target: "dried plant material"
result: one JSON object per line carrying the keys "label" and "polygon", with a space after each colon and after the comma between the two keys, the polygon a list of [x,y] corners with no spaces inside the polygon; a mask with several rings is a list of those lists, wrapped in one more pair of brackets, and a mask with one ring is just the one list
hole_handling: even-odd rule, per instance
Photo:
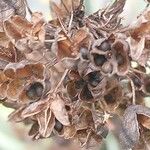
{"label": "dried plant material", "polygon": [[[52,137],[53,135],[74,142],[84,149],[93,150],[100,148],[107,135],[112,131],[117,137],[123,150],[132,149],[139,149],[143,143],[150,144],[149,136],[148,132],[150,123],[150,109],[144,106],[144,98],[150,95],[150,85],[149,76],[146,72],[150,55],[149,23],[150,19],[149,10],[147,9],[137,18],[136,23],[126,27],[122,24],[121,16],[126,0],[116,0],[105,8],[97,11],[89,16],[85,16],[85,8],[83,0],[70,0],[50,1],[53,20],[46,22],[41,12],[35,12],[31,13],[31,20],[25,18],[25,6],[30,11],[25,0],[9,1],[2,0],[0,7],[3,7],[0,16],[1,20],[0,25],[0,94],[1,102],[4,106],[16,109],[9,115],[10,120],[16,122],[25,122],[29,119],[32,126],[28,134],[34,139],[38,139]],[[135,62],[137,66],[131,65]]]}
{"label": "dried plant material", "polygon": [[40,136],[45,137],[49,137],[51,134],[55,124],[55,118],[53,114],[49,108],[48,108],[44,111],[42,111],[44,112],[36,115],[38,121],[39,127],[39,132]]}
{"label": "dried plant material", "polygon": [[17,100],[19,95],[21,91],[22,89],[23,91],[23,87],[21,87],[25,85],[25,81],[16,79],[17,80],[13,80],[13,81],[9,83],[7,90],[7,98],[15,101]]}
{"label": "dried plant material", "polygon": [[9,0],[5,1],[7,0],[3,0],[1,1],[0,10],[1,10],[0,15],[0,21],[1,19],[0,24],[0,31],[3,31],[3,21],[4,21],[10,18],[11,16],[16,15],[20,15],[24,17],[25,17],[26,13],[26,1],[24,0],[13,0],[15,1],[11,0]]}
{"label": "dried plant material", "polygon": [[17,57],[17,53],[15,47],[10,43],[9,42],[8,48],[4,47],[0,47],[0,59],[4,60],[8,62],[16,62]]}
{"label": "dried plant material", "polygon": [[55,97],[57,98],[53,100],[50,107],[51,107],[51,109],[55,116],[57,120],[61,122],[63,125],[68,126],[70,125],[69,117],[66,110],[65,105],[66,104],[62,101],[64,100],[62,100],[58,97]]}
{"label": "dried plant material", "polygon": [[63,129],[63,131],[62,136],[66,139],[70,139],[74,137],[76,133],[76,129],[75,126],[69,126],[71,127],[65,126]]}
{"label": "dried plant material", "polygon": [[20,34],[19,30],[16,29],[15,25],[10,22],[11,21],[6,20],[4,23],[4,29],[6,34],[13,43],[14,43],[22,37],[21,32]]}
{"label": "dried plant material", "polygon": [[9,43],[9,39],[6,35],[5,32],[0,32],[0,46],[5,47],[7,47]]}
{"label": "dried plant material", "polygon": [[141,119],[140,118],[141,115],[149,118],[150,116],[150,108],[144,106],[138,105],[130,105],[125,111],[124,115],[122,119],[122,123],[121,120],[119,124],[118,124],[116,129],[115,129],[118,135],[121,147],[123,148],[121,149],[128,149],[132,148],[138,144],[140,137],[142,133],[140,133],[139,123],[143,123],[143,120]]}
{"label": "dried plant material", "polygon": [[40,101],[33,103],[24,109],[21,114],[22,117],[25,118],[32,116],[37,114],[46,108],[45,103],[46,105],[46,101]]}
{"label": "dried plant material", "polygon": [[112,47],[114,52],[115,58],[117,65],[117,74],[119,75],[123,75],[127,74],[128,71],[130,66],[129,59],[128,55],[129,47],[128,43],[124,41],[119,41],[119,40],[115,42]]}
{"label": "dried plant material", "polygon": [[7,90],[9,82],[5,81],[7,82],[2,83],[0,86],[0,97],[1,99],[5,99],[7,96]]}

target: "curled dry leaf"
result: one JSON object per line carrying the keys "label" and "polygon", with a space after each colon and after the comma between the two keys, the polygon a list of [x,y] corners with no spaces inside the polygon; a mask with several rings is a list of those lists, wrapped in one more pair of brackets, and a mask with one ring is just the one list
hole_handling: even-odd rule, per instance
{"label": "curled dry leaf", "polygon": [[68,114],[66,110],[64,101],[61,99],[59,98],[61,97],[56,97],[51,103],[51,107],[50,105],[51,110],[54,114],[57,120],[61,123],[66,126],[69,126],[70,124],[69,118]]}
{"label": "curled dry leaf", "polygon": [[21,114],[22,114],[23,109],[24,111],[25,106],[21,107],[20,108],[16,110],[12,113],[9,115],[9,119],[10,121],[19,122],[23,120],[24,119]]}
{"label": "curled dry leaf", "polygon": [[122,148],[124,149],[128,149],[132,148],[139,142],[140,136],[140,132],[139,123],[143,123],[142,120],[138,119],[138,115],[142,115],[149,118],[150,116],[150,108],[144,106],[138,105],[132,105],[128,107],[125,111],[124,115],[122,119],[122,126],[119,133],[119,139],[121,143]]}
{"label": "curled dry leaf", "polygon": [[67,127],[69,126],[64,126],[62,133],[61,133],[64,138],[66,139],[70,139],[74,137],[76,133],[76,129],[74,125],[71,126]]}
{"label": "curled dry leaf", "polygon": [[55,118],[53,114],[50,109],[51,108],[46,108],[46,109],[41,112],[43,113],[38,113],[36,116],[39,126],[39,132],[40,136],[44,137],[46,138],[50,136],[55,125]]}
{"label": "curled dry leaf", "polygon": [[47,103],[46,99],[44,102],[44,100],[42,101],[38,101],[34,103],[31,104],[24,109],[21,114],[22,117],[25,118],[38,114],[38,113],[47,108],[48,101]]}

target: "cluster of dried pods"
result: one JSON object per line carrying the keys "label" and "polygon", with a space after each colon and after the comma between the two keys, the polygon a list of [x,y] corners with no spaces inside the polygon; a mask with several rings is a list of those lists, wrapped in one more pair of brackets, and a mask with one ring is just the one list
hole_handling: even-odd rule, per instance
{"label": "cluster of dried pods", "polygon": [[[56,3],[51,1],[51,10],[54,19],[48,22],[45,21],[41,13],[38,12],[32,13],[25,0],[2,0],[0,7],[0,95],[1,103],[7,107],[16,109],[9,117],[11,121],[20,122],[25,122],[28,120],[32,125],[29,135],[35,139],[59,136],[79,144],[82,148],[91,149],[96,149],[100,147],[109,132],[113,132],[120,144],[120,149],[126,150],[131,149],[146,149],[150,143],[150,108],[145,106],[144,99],[150,96],[150,76],[146,73],[146,69],[150,56],[150,12],[147,8],[137,19],[136,23],[132,24],[128,27],[122,26],[120,14],[122,13],[125,4],[125,0],[117,0],[105,8],[94,13],[89,16],[85,16],[84,4],[83,0],[69,0]],[[26,10],[26,6],[31,14],[31,20],[29,21],[25,18]],[[136,67],[133,67],[132,63],[137,63]]]}

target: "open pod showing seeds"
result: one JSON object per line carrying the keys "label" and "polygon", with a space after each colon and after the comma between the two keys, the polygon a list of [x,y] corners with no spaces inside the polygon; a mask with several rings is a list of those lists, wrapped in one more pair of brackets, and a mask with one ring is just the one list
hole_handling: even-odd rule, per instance
{"label": "open pod showing seeds", "polygon": [[100,99],[98,98],[104,91],[106,83],[105,85],[106,82],[105,77],[105,76],[102,75],[100,71],[92,71],[91,69],[91,72],[87,73],[84,78],[87,83],[88,87],[89,90],[95,100],[97,100],[97,98]]}
{"label": "open pod showing seeds", "polygon": [[[1,90],[2,91],[1,96],[8,99],[7,102],[15,101],[19,103],[28,103],[39,100],[42,97],[50,90],[51,86],[49,79],[49,75],[48,77],[45,68],[42,64],[39,63],[35,64],[31,64],[21,61],[23,62],[17,63],[12,63],[7,65],[3,73],[3,78],[5,77],[9,80],[5,81],[1,84]],[[2,88],[6,88],[5,92]]]}
{"label": "open pod showing seeds", "polygon": [[79,96],[79,94],[86,83],[83,79],[79,74],[77,71],[78,70],[70,70],[67,75],[68,79],[66,79],[65,84],[66,84],[66,88],[69,96],[72,101],[74,101],[78,100]]}
{"label": "open pod showing seeds", "polygon": [[93,102],[94,98],[88,86],[88,84],[87,84],[85,85],[84,85],[79,95],[79,99],[87,102]]}
{"label": "open pod showing seeds", "polygon": [[[69,81],[71,82],[67,83],[67,91],[69,96],[72,101],[74,101],[78,100],[78,92],[79,92],[77,87],[76,89],[76,83],[73,81]],[[80,82],[80,81],[79,80],[79,82]]]}
{"label": "open pod showing seeds", "polygon": [[94,51],[91,51],[91,59],[93,63],[95,66],[96,67],[101,69],[102,67],[108,60],[105,54],[100,54]]}
{"label": "open pod showing seeds", "polygon": [[39,81],[32,81],[32,83],[28,83],[24,88],[19,96],[19,100],[21,100],[23,102],[33,102],[38,100],[44,96],[44,92],[45,86],[44,88],[44,83],[43,83]]}
{"label": "open pod showing seeds", "polygon": [[91,110],[85,109],[83,109],[79,115],[79,118],[77,122],[76,120],[75,126],[76,130],[92,129],[94,128],[94,123],[92,114]]}
{"label": "open pod showing seeds", "polygon": [[128,72],[130,65],[128,53],[129,53],[129,46],[127,42],[125,41],[119,40],[117,40],[113,43],[112,48],[113,53],[114,57],[114,60],[117,68],[116,69],[117,72],[116,73],[121,76],[122,76],[128,73]]}
{"label": "open pod showing seeds", "polygon": [[104,77],[103,76],[100,72],[101,71],[91,71],[93,72],[89,72],[84,78],[85,80],[90,86],[95,87],[101,82]]}
{"label": "open pod showing seeds", "polygon": [[[122,100],[123,93],[122,92],[122,87],[118,84],[120,83],[115,83],[115,81],[113,85],[110,81],[107,81],[111,83],[110,87],[106,85],[105,89],[106,88],[107,89],[104,94],[102,102],[103,100],[104,104],[104,107],[106,107],[105,109],[110,112],[112,111],[116,111],[115,110],[118,106]],[[107,84],[109,84],[108,82]],[[108,87],[110,88],[107,88]]]}

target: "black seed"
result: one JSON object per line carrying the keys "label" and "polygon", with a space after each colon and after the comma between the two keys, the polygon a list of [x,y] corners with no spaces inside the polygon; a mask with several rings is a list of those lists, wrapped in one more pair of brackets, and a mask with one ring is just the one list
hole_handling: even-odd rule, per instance
{"label": "black seed", "polygon": [[81,99],[87,101],[89,101],[93,99],[93,97],[87,86],[88,85],[84,86],[84,87],[81,93]]}
{"label": "black seed", "polygon": [[86,60],[90,59],[89,58],[89,52],[87,48],[83,47],[81,47],[80,50],[81,57]]}
{"label": "black seed", "polygon": [[57,120],[55,120],[55,124],[54,128],[57,132],[61,132],[63,129],[63,125]]}
{"label": "black seed", "polygon": [[104,55],[94,54],[93,53],[94,61],[95,65],[98,66],[102,66],[107,60],[105,56]]}
{"label": "black seed", "polygon": [[75,87],[76,89],[80,89],[83,88],[84,84],[85,86],[85,81],[82,79],[75,81]]}
{"label": "black seed", "polygon": [[69,111],[71,110],[70,106],[66,105],[65,104],[65,108],[68,112]]}
{"label": "black seed", "polygon": [[98,46],[95,47],[100,50],[105,51],[111,50],[111,46],[110,42],[106,40],[107,41],[104,41]]}
{"label": "black seed", "polygon": [[105,95],[104,98],[107,104],[112,103],[116,102],[115,101],[115,100],[110,92],[109,94]]}
{"label": "black seed", "polygon": [[96,71],[94,72],[92,72],[87,75],[87,82],[91,85],[95,87],[102,81],[102,74],[101,76],[100,72]]}
{"label": "black seed", "polygon": [[26,93],[29,98],[29,99],[34,100],[36,100],[42,96],[44,87],[43,86],[40,82],[36,82],[32,84],[31,85],[26,92]]}

